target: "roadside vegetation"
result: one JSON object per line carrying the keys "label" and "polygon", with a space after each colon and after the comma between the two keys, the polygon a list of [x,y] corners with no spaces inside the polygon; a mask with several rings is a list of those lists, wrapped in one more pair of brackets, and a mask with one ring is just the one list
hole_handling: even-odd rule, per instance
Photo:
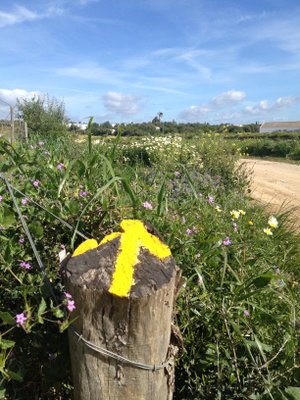
{"label": "roadside vegetation", "polygon": [[[59,266],[59,252],[64,249],[70,253],[83,240],[78,232],[99,241],[107,234],[118,229],[120,221],[125,218],[135,218],[150,222],[159,232],[170,247],[177,264],[181,268],[186,281],[177,300],[176,322],[183,338],[176,368],[176,400],[205,399],[249,399],[298,400],[300,395],[300,289],[300,260],[299,235],[291,232],[287,214],[271,215],[251,201],[247,194],[249,179],[244,170],[234,168],[243,150],[240,142],[226,139],[216,132],[192,139],[181,135],[148,135],[140,138],[123,136],[121,129],[116,136],[94,137],[90,135],[42,135],[39,129],[27,143],[18,142],[12,146],[4,137],[0,138],[0,322],[1,326],[0,349],[0,399],[70,399],[72,390],[66,330],[76,314],[76,305],[66,295]],[[24,231],[16,205],[30,231],[42,262],[42,268]],[[15,205],[7,186],[8,181],[15,198]],[[92,120],[88,126],[91,134]]]}

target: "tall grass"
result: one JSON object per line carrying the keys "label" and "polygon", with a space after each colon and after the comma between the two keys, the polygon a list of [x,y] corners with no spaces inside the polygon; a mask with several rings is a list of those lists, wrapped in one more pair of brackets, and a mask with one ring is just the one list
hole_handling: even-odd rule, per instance
{"label": "tall grass", "polygon": [[[42,399],[70,399],[72,389],[64,331],[72,320],[72,313],[63,314],[65,302],[57,257],[62,245],[69,251],[82,240],[77,231],[99,240],[117,227],[123,218],[137,218],[151,223],[171,247],[172,253],[186,280],[177,300],[176,321],[183,337],[176,368],[176,399],[297,399],[300,390],[299,319],[299,236],[288,231],[285,226],[286,215],[276,215],[277,228],[264,210],[254,205],[244,193],[249,180],[244,171],[234,168],[238,152],[234,146],[217,137],[213,137],[192,142],[176,138],[148,138],[138,143],[121,137],[96,144],[90,135],[87,143],[74,143],[71,138],[65,137],[56,142],[41,140],[24,145],[9,146],[3,139],[0,143],[0,155],[3,161],[1,170],[19,190],[73,226],[73,233],[43,210],[38,208],[19,192],[15,194],[21,210],[34,237],[48,275],[61,304],[57,306],[52,302],[3,182],[0,183],[1,262],[0,267],[1,284],[0,314],[2,333],[0,344],[2,356],[0,393],[8,399],[27,399],[36,397]],[[23,312],[27,319],[22,327],[16,324],[15,316]],[[135,156],[137,152],[148,157],[150,164]],[[30,270],[21,266],[21,262],[30,263]],[[32,184],[38,180],[39,186]]]}

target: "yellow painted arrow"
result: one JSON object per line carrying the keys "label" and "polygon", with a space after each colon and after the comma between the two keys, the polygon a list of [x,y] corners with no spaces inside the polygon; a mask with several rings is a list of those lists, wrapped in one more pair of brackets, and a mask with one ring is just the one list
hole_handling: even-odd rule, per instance
{"label": "yellow painted arrow", "polygon": [[[160,259],[164,259],[170,256],[171,252],[168,246],[160,241],[158,237],[149,233],[142,222],[138,220],[123,220],[120,224],[122,232],[115,232],[105,237],[100,243],[100,245],[108,242],[120,236],[120,246],[118,250],[118,254],[116,259],[114,272],[112,278],[112,283],[109,289],[109,292],[121,297],[127,297],[134,282],[133,278],[134,272],[134,268],[139,262],[138,256],[141,248],[147,249],[151,254]],[[81,254],[86,251],[97,246],[95,246],[95,242],[90,242],[84,245],[88,240],[79,246],[75,251],[73,256]]]}

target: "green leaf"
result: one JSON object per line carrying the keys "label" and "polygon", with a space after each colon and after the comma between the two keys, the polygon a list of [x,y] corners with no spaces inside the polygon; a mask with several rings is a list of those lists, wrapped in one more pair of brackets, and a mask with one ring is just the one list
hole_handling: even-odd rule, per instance
{"label": "green leaf", "polygon": [[273,277],[273,275],[271,274],[264,274],[259,276],[252,281],[252,285],[253,284],[258,288],[262,288],[268,285],[269,284]]}
{"label": "green leaf", "polygon": [[70,201],[66,203],[66,205],[71,215],[77,215],[80,211],[80,204],[79,202],[74,200],[70,200]]}
{"label": "green leaf", "polygon": [[16,372],[10,370],[6,370],[6,372],[10,377],[11,379],[21,382],[23,381],[23,377],[20,373],[16,373]]}
{"label": "green leaf", "polygon": [[57,318],[63,318],[64,316],[64,312],[59,308],[53,308],[52,311],[53,315]]}
{"label": "green leaf", "polygon": [[4,339],[0,337],[0,347],[4,350],[14,347],[15,343],[14,341]]}
{"label": "green leaf", "polygon": [[4,399],[2,400],[4,400],[6,396],[5,397],[6,389],[4,389],[0,388],[0,400]]}
{"label": "green leaf", "polygon": [[69,176],[71,170],[75,161],[73,160],[71,160],[67,168],[64,176],[62,180],[59,185],[57,197],[59,198],[62,191],[66,183]]}
{"label": "green leaf", "polygon": [[47,307],[47,305],[43,297],[42,299],[38,309],[37,318],[39,323],[43,324],[44,321],[43,320],[42,315],[45,311]]}
{"label": "green leaf", "polygon": [[68,320],[64,320],[66,321],[63,321],[59,328],[60,333],[64,332],[68,327],[69,327],[70,323]]}
{"label": "green leaf", "polygon": [[161,216],[162,212],[163,202],[165,195],[165,182],[164,180],[159,191],[157,198],[157,215],[160,216]]}
{"label": "green leaf", "polygon": [[10,313],[6,312],[0,312],[0,317],[2,320],[4,324],[11,325],[15,325],[16,323],[15,319]]}
{"label": "green leaf", "polygon": [[36,238],[41,238],[43,236],[44,230],[43,226],[42,225],[39,221],[34,221],[29,224],[29,229],[33,234]]}
{"label": "green leaf", "polygon": [[15,215],[12,211],[10,211],[7,209],[5,209],[3,215],[1,216],[0,214],[0,225],[1,225],[5,228],[10,228],[8,227],[16,226],[16,222]]}
{"label": "green leaf", "polygon": [[289,400],[300,400],[300,387],[287,387],[289,388],[285,389],[285,393],[288,397]]}

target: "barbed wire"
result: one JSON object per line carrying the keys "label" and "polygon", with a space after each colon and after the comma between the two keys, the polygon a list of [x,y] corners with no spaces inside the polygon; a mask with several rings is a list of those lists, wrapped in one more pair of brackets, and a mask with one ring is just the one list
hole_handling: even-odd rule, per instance
{"label": "barbed wire", "polygon": [[[33,203],[48,213],[70,229],[75,230],[70,224],[60,218],[19,190],[11,185],[7,178],[1,173],[0,177],[5,183],[13,202],[21,222],[25,233],[28,239],[39,267],[42,273],[43,277],[47,284],[51,295],[57,306],[58,301],[49,278],[46,271],[27,224],[23,215],[19,207],[13,191],[20,193]],[[84,345],[98,353],[115,360],[143,370],[154,371],[165,369],[169,364],[171,358],[161,364],[156,364],[150,365],[135,361],[129,359],[93,343],[89,341],[80,334],[71,326],[70,329],[78,339],[78,341],[82,341]],[[87,239],[88,238],[77,230],[77,234]]]}

